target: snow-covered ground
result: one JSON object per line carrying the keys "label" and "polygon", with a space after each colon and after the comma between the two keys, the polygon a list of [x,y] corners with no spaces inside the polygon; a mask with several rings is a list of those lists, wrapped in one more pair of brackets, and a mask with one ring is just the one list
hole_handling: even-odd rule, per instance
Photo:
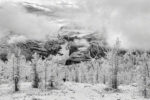
{"label": "snow-covered ground", "polygon": [[38,89],[32,89],[31,87],[31,83],[23,83],[20,85],[21,91],[17,93],[12,93],[11,90],[11,85],[8,84],[0,85],[0,100],[147,100],[137,95],[139,95],[137,88],[138,87],[130,86],[121,86],[119,87],[120,91],[116,92],[108,91],[106,91],[106,86],[102,84],[93,85],[89,84],[66,82],[61,87],[61,89],[54,90],[42,91]]}

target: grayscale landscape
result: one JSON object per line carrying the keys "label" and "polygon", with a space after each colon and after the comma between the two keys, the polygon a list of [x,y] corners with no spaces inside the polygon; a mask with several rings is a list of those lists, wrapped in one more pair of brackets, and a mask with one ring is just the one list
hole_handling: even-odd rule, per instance
{"label": "grayscale landscape", "polygon": [[146,0],[0,0],[0,100],[149,100],[150,98],[150,19],[150,1]]}

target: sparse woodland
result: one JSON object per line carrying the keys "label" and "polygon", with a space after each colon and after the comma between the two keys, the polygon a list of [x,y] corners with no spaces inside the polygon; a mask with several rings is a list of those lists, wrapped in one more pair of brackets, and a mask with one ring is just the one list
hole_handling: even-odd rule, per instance
{"label": "sparse woodland", "polygon": [[57,55],[55,56],[51,55],[47,58],[43,60],[39,55],[35,53],[33,57],[32,61],[26,61],[25,57],[20,54],[18,47],[18,52],[16,52],[16,54],[9,56],[8,61],[6,62],[0,61],[0,84],[7,83],[11,83],[13,88],[12,89],[13,92],[20,91],[19,87],[19,83],[22,82],[32,82],[32,87],[34,88],[38,88],[42,90],[57,89],[59,89],[62,84],[67,81],[81,83],[85,83],[96,84],[100,83],[105,84],[111,89],[118,90],[118,86],[121,85],[131,85],[135,86],[139,88],[139,93],[145,97],[147,99],[150,95],[150,80],[149,82],[150,76],[150,66],[150,59],[149,54],[145,52],[141,54],[133,54],[133,51],[128,51],[126,54],[122,55],[118,55],[119,44],[120,45],[119,41],[116,41],[116,44],[115,44],[113,49],[107,52],[106,53],[106,57],[97,59],[94,59],[90,61],[84,62],[82,62],[78,64],[73,64],[68,66],[57,63],[60,58],[61,60],[61,55]]}

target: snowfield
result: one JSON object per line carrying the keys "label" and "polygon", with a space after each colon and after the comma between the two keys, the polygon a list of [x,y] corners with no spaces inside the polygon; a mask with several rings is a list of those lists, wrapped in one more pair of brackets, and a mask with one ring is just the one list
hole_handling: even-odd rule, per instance
{"label": "snowfield", "polygon": [[119,86],[119,90],[116,92],[108,89],[106,85],[100,84],[93,85],[89,84],[81,83],[76,83],[68,82],[64,83],[60,88],[62,89],[56,89],[44,91],[37,89],[32,89],[31,87],[31,83],[29,83],[25,82],[27,83],[21,83],[20,85],[21,91],[17,93],[13,93],[11,92],[11,88],[12,86],[8,84],[0,85],[0,100],[149,100],[147,99],[142,98],[142,96],[138,96],[139,94],[138,90],[136,86],[128,86],[130,85]]}

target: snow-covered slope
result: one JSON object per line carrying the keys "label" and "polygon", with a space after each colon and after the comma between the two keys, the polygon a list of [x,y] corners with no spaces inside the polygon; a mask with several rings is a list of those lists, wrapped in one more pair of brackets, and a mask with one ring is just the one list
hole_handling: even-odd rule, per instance
{"label": "snow-covered slope", "polygon": [[17,93],[11,94],[11,92],[9,92],[11,89],[11,85],[3,84],[5,85],[0,85],[0,100],[148,100],[143,98],[139,96],[138,97],[138,92],[137,87],[132,86],[128,85],[121,86],[119,87],[120,91],[120,92],[105,91],[106,86],[102,84],[90,85],[92,84],[78,83],[67,82],[63,84],[60,89],[56,90],[43,91],[36,89],[32,89],[31,87],[31,83],[21,83],[21,92]]}

